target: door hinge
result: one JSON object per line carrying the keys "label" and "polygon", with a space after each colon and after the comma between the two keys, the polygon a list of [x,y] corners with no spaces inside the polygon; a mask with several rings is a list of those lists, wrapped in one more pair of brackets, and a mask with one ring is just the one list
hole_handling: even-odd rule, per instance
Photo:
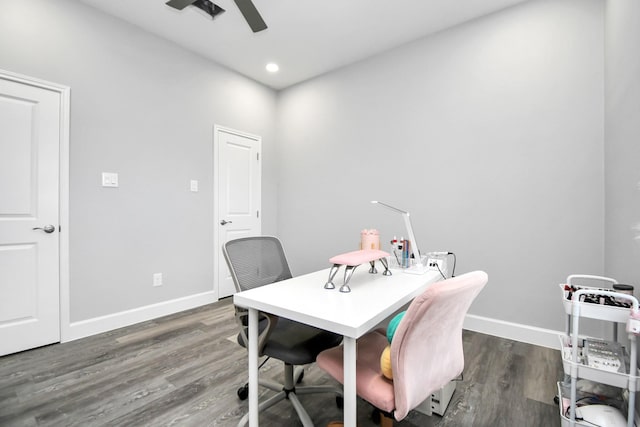
{"label": "door hinge", "polygon": [[259,211],[260,210],[256,211],[256,218],[259,218]]}
{"label": "door hinge", "polygon": [[260,153],[258,153],[260,152],[256,153],[257,159],[258,162],[260,159]]}

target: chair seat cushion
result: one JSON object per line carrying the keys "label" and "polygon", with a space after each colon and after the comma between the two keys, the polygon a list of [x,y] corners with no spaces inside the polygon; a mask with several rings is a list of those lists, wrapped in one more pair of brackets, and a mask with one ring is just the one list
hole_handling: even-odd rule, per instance
{"label": "chair seat cushion", "polygon": [[[393,383],[382,375],[380,365],[380,356],[388,343],[385,330],[375,330],[357,340],[356,388],[357,394],[379,409],[391,413],[395,408],[395,401]],[[339,346],[324,351],[319,354],[316,361],[318,366],[340,382],[344,383],[343,354],[343,347]]]}
{"label": "chair seat cushion", "polygon": [[[283,318],[279,318],[276,325],[263,349],[263,354],[277,359],[292,365],[303,365],[315,362],[317,355],[322,351],[340,344],[342,336]],[[237,341],[243,346],[242,340]]]}

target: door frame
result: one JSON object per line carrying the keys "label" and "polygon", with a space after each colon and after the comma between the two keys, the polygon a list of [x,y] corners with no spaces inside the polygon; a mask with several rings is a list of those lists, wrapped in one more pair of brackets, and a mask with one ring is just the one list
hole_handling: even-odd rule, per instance
{"label": "door frame", "polygon": [[70,320],[70,285],[69,254],[69,163],[70,107],[70,87],[28,76],[0,69],[0,78],[22,84],[55,92],[60,95],[59,152],[59,192],[58,196],[59,210],[59,274],[60,342],[65,342],[71,339]]}
{"label": "door frame", "polygon": [[[260,136],[216,124],[214,124],[213,133],[214,133],[213,140],[213,246],[213,284],[214,300],[219,301],[219,285],[218,281],[219,261],[221,253],[220,238],[219,233],[217,232],[220,219],[218,209],[220,196],[218,187],[219,181],[219,169],[217,165],[219,154],[219,145],[220,143],[218,135],[219,131],[221,131],[256,140],[262,148],[262,139]],[[260,222],[262,222],[262,212],[260,212]],[[260,174],[260,181],[262,181],[262,174]]]}

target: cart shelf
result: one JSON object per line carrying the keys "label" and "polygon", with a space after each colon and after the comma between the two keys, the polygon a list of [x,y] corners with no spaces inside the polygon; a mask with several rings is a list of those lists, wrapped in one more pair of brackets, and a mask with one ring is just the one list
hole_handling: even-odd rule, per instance
{"label": "cart shelf", "polygon": [[[622,323],[626,323],[629,317],[629,311],[630,307],[621,307],[609,305],[599,304],[588,302],[578,302],[577,304],[580,310],[580,317],[590,318],[612,322]],[[562,297],[562,301],[565,312],[568,316],[572,314],[572,309],[573,301],[568,299],[569,291],[565,291],[565,284],[559,284]],[[611,289],[607,289],[581,286],[580,289],[595,293],[603,291],[608,293],[613,293]]]}

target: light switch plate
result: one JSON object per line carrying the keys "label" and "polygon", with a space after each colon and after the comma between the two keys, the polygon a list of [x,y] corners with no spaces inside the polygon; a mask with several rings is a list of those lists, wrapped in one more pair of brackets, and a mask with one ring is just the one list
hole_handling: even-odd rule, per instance
{"label": "light switch plate", "polygon": [[118,187],[118,174],[116,173],[103,172],[102,175],[102,186],[105,187]]}
{"label": "light switch plate", "polygon": [[193,192],[198,192],[198,181],[196,180],[191,180],[190,183],[190,191]]}

